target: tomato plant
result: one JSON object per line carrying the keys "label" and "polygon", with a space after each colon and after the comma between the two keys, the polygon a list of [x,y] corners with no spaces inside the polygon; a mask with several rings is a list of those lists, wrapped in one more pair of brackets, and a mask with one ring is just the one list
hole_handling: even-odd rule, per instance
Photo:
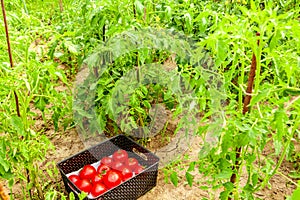
{"label": "tomato plant", "polygon": [[[198,0],[174,1],[151,0],[99,1],[53,1],[49,0],[25,1],[11,0],[5,2],[12,57],[12,63],[7,52],[7,43],[4,25],[0,30],[0,79],[0,178],[7,180],[9,189],[21,188],[19,194],[11,193],[13,199],[66,199],[64,191],[56,189],[63,187],[51,184],[58,181],[58,171],[53,166],[53,160],[47,160],[48,155],[56,154],[53,145],[60,149],[56,139],[69,134],[70,129],[75,126],[72,110],[72,82],[84,60],[103,47],[105,42],[110,41],[125,31],[134,38],[128,37],[129,44],[139,44],[131,30],[137,30],[150,27],[156,30],[164,28],[173,30],[191,38],[210,55],[213,61],[213,71],[225,80],[222,88],[213,93],[212,80],[186,58],[177,54],[174,62],[178,73],[195,91],[195,97],[199,103],[199,115],[204,117],[198,122],[205,125],[193,133],[203,139],[203,147],[199,153],[199,159],[188,161],[184,164],[176,161],[164,168],[165,175],[177,186],[182,179],[177,174],[178,170],[187,169],[185,176],[189,185],[197,184],[211,193],[211,198],[232,199],[254,199],[255,193],[269,185],[271,178],[275,175],[281,176],[280,167],[284,162],[289,162],[293,167],[292,172],[284,175],[296,187],[295,180],[299,177],[298,152],[297,147],[299,140],[299,79],[300,32],[299,27],[299,2],[294,0],[280,1],[267,0],[261,1],[202,1]],[[124,114],[130,119],[114,119],[114,113],[118,111],[108,107],[113,100],[113,91],[123,77],[133,69],[140,69],[144,64],[163,63],[169,59],[172,52],[168,52],[163,49],[138,48],[123,55],[120,46],[116,45],[110,50],[122,56],[108,63],[95,87],[97,92],[93,97],[100,128],[91,123],[87,130],[104,130],[111,136],[120,132],[120,129],[128,130],[151,124],[150,110],[155,102],[163,103],[173,114],[184,115],[179,106],[181,102],[172,92],[172,88],[153,83],[141,85],[133,91],[129,87],[132,81],[122,85],[127,94],[132,94]],[[222,125],[214,129],[210,126],[213,120],[220,120]],[[220,106],[214,100],[214,96],[225,96]],[[203,179],[195,181],[194,173],[205,174]],[[97,66],[98,57],[93,55],[89,61]],[[113,160],[105,158],[102,163],[110,167]],[[85,113],[81,108],[82,120],[90,117],[90,113]],[[249,77],[253,77],[252,90],[248,90]],[[250,72],[252,62],[256,63],[254,76]],[[244,113],[244,101],[250,97],[250,101]],[[263,155],[267,147],[274,151],[267,155]],[[165,46],[178,42],[176,39],[164,43]],[[134,173],[143,171],[143,166],[138,166]],[[221,114],[220,119],[213,114],[216,110]],[[211,138],[212,131],[214,141],[205,141],[205,138]],[[160,41],[156,35],[152,33],[154,41]],[[194,58],[199,58],[203,55],[195,53]],[[180,48],[172,50],[179,51],[184,47],[179,44]],[[299,188],[292,196],[296,198]],[[183,119],[187,123],[191,122],[187,119]]]}

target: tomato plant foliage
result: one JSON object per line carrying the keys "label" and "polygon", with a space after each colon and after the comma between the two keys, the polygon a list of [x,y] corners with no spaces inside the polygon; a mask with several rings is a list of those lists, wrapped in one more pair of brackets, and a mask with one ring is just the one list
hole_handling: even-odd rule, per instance
{"label": "tomato plant foliage", "polygon": [[[8,180],[9,187],[13,187],[16,182],[22,184],[22,194],[15,194],[15,198],[32,199],[66,199],[65,195],[48,182],[47,176],[56,179],[59,173],[51,168],[52,164],[46,160],[46,155],[54,150],[50,136],[45,132],[53,124],[55,131],[64,131],[73,126],[71,83],[82,65],[99,66],[104,59],[99,57],[99,52],[106,52],[106,65],[98,72],[102,79],[90,78],[98,81],[81,86],[87,90],[94,89],[95,94],[91,99],[96,110],[97,123],[89,125],[90,131],[104,130],[113,136],[117,131],[131,129],[150,124],[149,113],[154,103],[162,104],[176,116],[185,113],[184,106],[189,101],[173,94],[180,88],[168,73],[162,74],[161,84],[152,83],[140,84],[121,77],[144,65],[149,66],[147,73],[161,72],[155,64],[164,64],[176,53],[174,60],[176,72],[194,91],[194,98],[199,105],[197,112],[204,116],[198,123],[206,124],[193,132],[205,140],[197,160],[182,162],[175,161],[165,168],[166,182],[169,177],[174,185],[179,185],[182,180],[177,170],[187,168],[185,177],[189,185],[199,184],[202,189],[214,190],[223,189],[217,198],[226,199],[254,199],[256,192],[268,185],[271,178],[278,173],[282,162],[292,162],[295,170],[287,175],[291,179],[299,177],[299,153],[296,149],[299,141],[300,85],[300,57],[299,2],[293,0],[281,1],[263,0],[223,1],[177,0],[173,1],[151,0],[116,0],[92,1],[84,0],[50,1],[52,0],[24,1],[11,0],[5,2],[14,62],[14,69],[10,68],[4,27],[0,29],[0,178]],[[256,59],[255,77],[248,112],[243,114],[244,99],[253,55]],[[127,107],[116,107],[116,94],[131,94]],[[201,71],[192,64],[204,57],[206,65],[209,59],[213,60],[212,65]],[[82,109],[82,105],[74,103],[73,108],[83,120],[92,116]],[[218,82],[211,81],[210,68],[224,84],[220,89]],[[222,113],[218,116],[221,124],[212,128],[210,121],[216,117],[215,112]],[[166,32],[152,30],[169,30],[167,34],[180,37],[169,41],[161,34]],[[192,41],[195,47],[187,51],[189,42],[183,44],[180,39],[184,37]],[[19,98],[20,116],[17,115],[14,97],[14,91]],[[35,122],[40,116],[45,126],[38,129]],[[48,175],[44,174],[39,165],[45,161]],[[194,176],[196,172],[205,176],[198,181]],[[290,198],[295,199],[300,192],[297,188]],[[222,96],[222,102],[216,103],[214,96]],[[182,117],[182,123],[190,124],[189,119]],[[78,93],[76,97],[86,97],[87,93]],[[115,60],[107,59],[112,54],[117,55]],[[123,122],[118,116],[129,116]],[[246,178],[245,185],[240,182],[241,177]],[[230,181],[233,174],[237,176],[235,181]],[[145,80],[150,77],[142,76],[140,80]],[[58,87],[62,85],[65,89],[61,91]],[[147,30],[142,35],[139,30]],[[213,135],[214,139],[205,141]],[[266,149],[272,151],[265,155]],[[143,48],[134,48],[141,44]],[[120,90],[116,90],[117,86],[122,86]],[[74,199],[74,195],[70,194],[70,199]],[[161,48],[166,43],[169,47]],[[144,68],[139,68],[142,75]],[[3,25],[3,17],[0,21]]]}

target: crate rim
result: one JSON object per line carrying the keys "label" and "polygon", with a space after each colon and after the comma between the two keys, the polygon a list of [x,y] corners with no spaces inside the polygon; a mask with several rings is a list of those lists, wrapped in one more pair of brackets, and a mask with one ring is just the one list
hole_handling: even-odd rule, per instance
{"label": "crate rim", "polygon": [[[117,137],[123,136],[127,138],[125,139],[131,140],[129,141],[133,142],[140,147],[148,151],[148,153],[154,154],[152,155],[158,160],[157,163],[159,163],[160,159],[157,155],[152,152],[138,143],[134,141],[134,140],[123,134],[119,134],[110,138],[108,138],[105,140],[97,144],[83,150],[82,150],[79,152],[75,154],[69,156],[65,158],[61,161],[60,161],[55,165],[60,169],[58,170],[62,171],[59,165],[64,162],[75,156],[79,155],[86,151],[88,151],[93,148]],[[154,165],[155,165],[155,163],[153,164],[148,167],[143,170],[145,170]],[[64,172],[63,173],[66,175]]]}

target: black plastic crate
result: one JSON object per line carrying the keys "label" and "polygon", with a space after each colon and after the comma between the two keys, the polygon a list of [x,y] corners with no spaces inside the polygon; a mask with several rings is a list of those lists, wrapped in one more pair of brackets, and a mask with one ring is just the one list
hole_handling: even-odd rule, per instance
{"label": "black plastic crate", "polygon": [[77,194],[75,194],[80,192],[74,184],[67,178],[67,174],[76,171],[80,169],[85,165],[94,163],[99,161],[103,157],[112,155],[115,151],[119,149],[123,149],[127,151],[130,157],[134,157],[144,166],[146,166],[143,172],[134,176],[126,181],[122,183],[118,186],[109,190],[98,198],[86,198],[86,199],[109,200],[134,200],[140,197],[156,186],[157,181],[159,158],[148,150],[127,137],[123,135],[119,135],[90,148],[76,154],[58,163],[57,166],[59,169],[66,189],[68,193],[73,192],[77,199]]}

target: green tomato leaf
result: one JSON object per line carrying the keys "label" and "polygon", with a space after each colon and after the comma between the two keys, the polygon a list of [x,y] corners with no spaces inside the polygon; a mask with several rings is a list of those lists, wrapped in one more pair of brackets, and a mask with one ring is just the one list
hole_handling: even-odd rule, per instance
{"label": "green tomato leaf", "polygon": [[75,200],[75,196],[73,192],[72,191],[69,195],[69,199],[71,200]]}
{"label": "green tomato leaf", "polygon": [[140,107],[136,107],[135,109],[138,113],[145,114],[145,110]]}
{"label": "green tomato leaf", "polygon": [[295,179],[300,179],[300,174],[298,172],[294,171],[293,171],[289,173],[288,176]]}
{"label": "green tomato leaf", "polygon": [[141,90],[137,90],[135,91],[138,96],[142,98],[146,97],[145,96],[144,94]]}
{"label": "green tomato leaf", "polygon": [[149,109],[151,108],[151,103],[150,105],[149,101],[145,100],[146,101],[143,101],[144,106]]}
{"label": "green tomato leaf", "polygon": [[285,126],[287,122],[288,118],[284,109],[283,108],[282,104],[280,109],[279,107],[278,111],[277,109],[274,115],[274,119],[273,121],[275,124],[276,133],[274,137],[273,136],[274,141],[275,153],[277,155],[279,155],[280,152],[283,144],[283,137],[287,131],[286,126]]}
{"label": "green tomato leaf", "polygon": [[234,188],[234,187],[233,183],[229,182],[225,182],[227,183],[224,183],[224,187],[226,188],[226,191],[231,192]]}
{"label": "green tomato leaf", "polygon": [[300,188],[298,185],[298,187],[293,193],[291,198],[293,199],[291,200],[299,200],[300,198]]}
{"label": "green tomato leaf", "polygon": [[5,161],[1,156],[0,158],[0,162],[4,170],[4,172],[8,172],[10,168],[10,167],[7,161]]}
{"label": "green tomato leaf", "polygon": [[186,172],[186,178],[189,185],[190,186],[192,187],[194,176],[188,172]]}
{"label": "green tomato leaf", "polygon": [[144,7],[142,3],[138,0],[137,0],[134,2],[136,9],[137,13],[142,14],[143,14],[144,10]]}
{"label": "green tomato leaf", "polygon": [[23,135],[24,135],[25,129],[24,131],[24,126],[21,118],[17,116],[11,116],[11,118],[10,123],[12,127],[16,130],[18,134]]}
{"label": "green tomato leaf", "polygon": [[268,85],[268,87],[263,90],[257,95],[253,96],[251,100],[250,105],[251,106],[255,105],[255,104],[260,102],[265,99],[265,98],[269,96],[270,93],[272,88],[270,88],[272,87]]}
{"label": "green tomato leaf", "polygon": [[176,172],[173,172],[172,174],[171,172],[170,179],[173,184],[173,185],[177,187],[178,185],[178,177]]}
{"label": "green tomato leaf", "polygon": [[9,179],[8,184],[9,187],[11,188],[14,184],[14,179]]}
{"label": "green tomato leaf", "polygon": [[187,171],[189,172],[194,171],[195,166],[196,162],[191,162]]}
{"label": "green tomato leaf", "polygon": [[259,177],[257,173],[254,173],[252,176],[252,185],[255,186],[256,186],[256,185],[258,182],[258,177]]}
{"label": "green tomato leaf", "polygon": [[42,111],[43,113],[47,104],[44,97],[38,97],[35,102],[35,107]]}
{"label": "green tomato leaf", "polygon": [[66,47],[71,53],[76,55],[79,54],[79,50],[77,49],[79,49],[78,45],[74,45],[74,44],[68,41],[65,41],[64,45],[66,46]]}
{"label": "green tomato leaf", "polygon": [[225,191],[223,191],[220,193],[220,197],[218,197],[222,200],[227,200],[229,195],[229,192]]}
{"label": "green tomato leaf", "polygon": [[232,173],[232,171],[228,169],[226,169],[222,170],[219,174],[217,174],[215,178],[218,179],[229,179],[231,177]]}

